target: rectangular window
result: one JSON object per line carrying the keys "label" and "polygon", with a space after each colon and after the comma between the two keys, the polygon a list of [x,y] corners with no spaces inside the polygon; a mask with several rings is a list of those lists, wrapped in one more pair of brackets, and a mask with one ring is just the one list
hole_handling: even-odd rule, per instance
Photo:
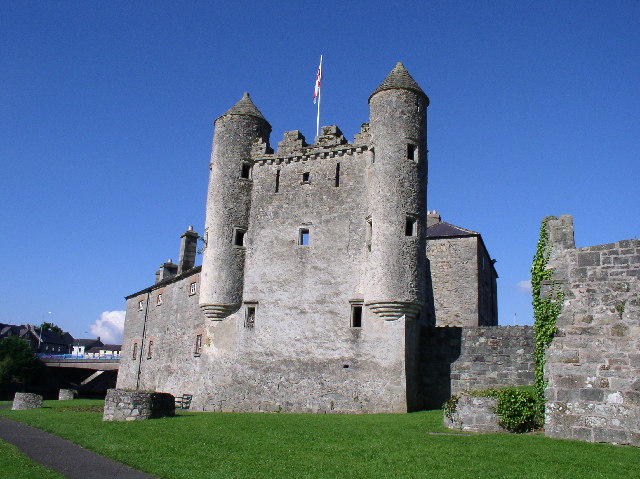
{"label": "rectangular window", "polygon": [[138,306],[138,310],[141,311],[144,309],[144,301],[139,301]]}
{"label": "rectangular window", "polygon": [[304,172],[302,175],[302,183],[305,184],[309,184],[310,182],[310,173],[308,172]]}
{"label": "rectangular window", "polygon": [[256,307],[255,303],[250,305],[246,305],[245,322],[245,328],[249,329],[253,329],[255,325]]}
{"label": "rectangular window", "polygon": [[416,227],[416,219],[414,218],[408,217],[406,218],[405,229],[405,236],[415,236],[417,228]]}
{"label": "rectangular window", "polygon": [[198,283],[194,282],[190,284],[190,290],[189,295],[193,295],[196,294],[197,284]]}
{"label": "rectangular window", "polygon": [[305,228],[300,228],[299,233],[298,244],[304,246],[308,246],[310,237],[309,229]]}
{"label": "rectangular window", "polygon": [[198,334],[196,337],[194,353],[194,356],[199,356],[201,355],[202,345],[202,334]]}
{"label": "rectangular window", "polygon": [[362,328],[362,321],[363,307],[362,303],[352,303],[351,308],[351,327],[356,328]]}
{"label": "rectangular window", "polygon": [[161,305],[163,301],[162,297],[162,293],[159,293],[157,296],[157,305]]}
{"label": "rectangular window", "polygon": [[134,342],[133,346],[132,357],[133,360],[136,360],[137,356],[138,344],[137,342]]}
{"label": "rectangular window", "polygon": [[372,250],[372,218],[370,217],[366,219],[366,246],[369,252],[370,251]]}
{"label": "rectangular window", "polygon": [[340,185],[340,163],[336,163],[335,178],[335,187],[339,187]]}
{"label": "rectangular window", "polygon": [[236,228],[234,230],[234,243],[232,243],[236,246],[243,247],[244,245],[244,239],[246,231],[242,229]]}
{"label": "rectangular window", "polygon": [[418,158],[417,151],[417,146],[413,144],[407,144],[407,159],[412,161],[416,161],[416,163]]}
{"label": "rectangular window", "polygon": [[151,340],[149,341],[148,350],[147,359],[151,359],[152,358],[153,340]]}
{"label": "rectangular window", "polygon": [[250,178],[251,169],[251,165],[247,162],[243,162],[242,164],[241,173],[241,178],[248,179]]}
{"label": "rectangular window", "polygon": [[275,190],[275,194],[279,192],[280,178],[280,169],[276,170]]}

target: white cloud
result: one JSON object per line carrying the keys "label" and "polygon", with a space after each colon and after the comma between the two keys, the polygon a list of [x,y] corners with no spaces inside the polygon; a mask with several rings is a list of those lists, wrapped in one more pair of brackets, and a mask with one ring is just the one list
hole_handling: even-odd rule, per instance
{"label": "white cloud", "polygon": [[95,323],[89,326],[89,330],[94,336],[99,336],[102,342],[108,344],[121,344],[125,319],[125,311],[106,311],[101,314],[100,318],[95,321]]}
{"label": "white cloud", "polygon": [[524,280],[518,282],[517,285],[518,292],[522,294],[531,294],[532,292],[531,280]]}

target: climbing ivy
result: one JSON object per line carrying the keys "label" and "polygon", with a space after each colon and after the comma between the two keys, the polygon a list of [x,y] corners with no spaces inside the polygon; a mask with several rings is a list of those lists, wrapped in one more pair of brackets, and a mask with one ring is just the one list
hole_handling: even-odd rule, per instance
{"label": "climbing ivy", "polygon": [[541,297],[541,282],[552,279],[553,270],[547,268],[551,247],[548,243],[547,223],[551,217],[543,218],[536,250],[533,260],[531,272],[532,297],[534,321],[535,345],[534,349],[535,365],[535,373],[534,394],[537,402],[538,414],[543,418],[545,405],[544,393],[547,383],[544,379],[544,355],[556,332],[556,320],[560,313],[564,297],[564,293],[559,288],[545,298]]}

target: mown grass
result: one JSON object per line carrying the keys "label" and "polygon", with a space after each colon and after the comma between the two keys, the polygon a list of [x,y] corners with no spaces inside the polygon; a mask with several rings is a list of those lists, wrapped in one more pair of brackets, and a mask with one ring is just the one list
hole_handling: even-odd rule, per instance
{"label": "mown grass", "polygon": [[39,464],[32,461],[25,455],[20,452],[16,447],[1,440],[0,441],[0,477],[8,479],[64,479],[64,476],[45,468]]}
{"label": "mown grass", "polygon": [[84,407],[101,404],[95,401],[74,400],[66,402],[46,401],[44,409],[25,411],[0,410],[1,415],[27,423],[71,440],[88,448],[148,473],[168,479],[241,478],[484,478],[640,478],[640,450],[635,448],[548,439],[540,434],[526,435],[495,434],[485,435],[445,435],[432,433],[451,433],[442,427],[442,411],[433,411],[400,415],[309,415],[297,414],[181,413],[175,418],[123,423],[102,422],[100,412],[83,411]]}

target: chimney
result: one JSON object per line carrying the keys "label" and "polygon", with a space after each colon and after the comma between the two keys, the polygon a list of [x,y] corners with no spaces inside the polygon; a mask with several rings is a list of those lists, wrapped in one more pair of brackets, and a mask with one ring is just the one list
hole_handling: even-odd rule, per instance
{"label": "chimney", "polygon": [[159,276],[161,281],[172,277],[176,275],[178,270],[178,266],[172,262],[172,259],[168,259],[168,261],[164,263],[160,266]]}
{"label": "chimney", "polygon": [[194,232],[193,226],[189,226],[187,231],[181,235],[181,242],[179,258],[179,263],[178,274],[189,270],[195,266],[197,247],[198,233]]}
{"label": "chimney", "polygon": [[432,210],[434,211],[428,211],[427,214],[427,228],[431,227],[432,226],[441,222],[441,217],[436,210]]}

